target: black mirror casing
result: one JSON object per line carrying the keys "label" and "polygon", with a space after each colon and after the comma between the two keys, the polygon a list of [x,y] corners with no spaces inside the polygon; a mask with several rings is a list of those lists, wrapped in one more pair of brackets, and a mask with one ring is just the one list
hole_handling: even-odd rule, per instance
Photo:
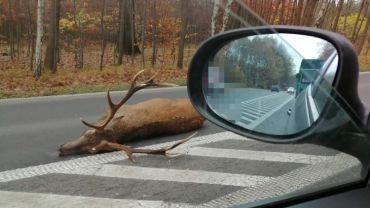
{"label": "black mirror casing", "polygon": [[[316,124],[304,131],[293,135],[270,135],[246,129],[227,121],[213,112],[207,103],[203,93],[202,84],[203,73],[208,69],[208,63],[218,50],[231,41],[240,38],[261,34],[290,33],[317,37],[325,40],[329,42],[336,48],[338,55],[338,68],[332,86],[335,91],[333,98],[336,104],[340,106],[351,118],[351,119],[362,131],[367,132],[369,109],[364,106],[360,100],[357,89],[358,79],[359,73],[357,55],[350,41],[339,34],[324,30],[313,28],[289,26],[268,26],[234,30],[219,34],[210,38],[199,47],[190,64],[188,74],[188,93],[191,100],[197,111],[201,114],[208,120],[221,127],[241,135],[258,140],[276,143],[309,143],[322,145],[342,151],[357,157],[363,164],[363,175],[367,175],[369,169],[370,157],[370,139],[367,133],[358,135],[355,130],[349,127],[345,134],[336,134],[337,129],[344,129],[349,125],[335,126],[331,129],[326,128],[330,123],[325,120],[325,116],[333,116],[337,112],[330,112],[332,107],[327,105],[324,113]],[[348,139],[348,136],[359,136],[355,139]],[[334,139],[332,135],[336,135]]]}
{"label": "black mirror casing", "polygon": [[[334,80],[333,87],[341,97],[340,101],[345,103],[344,107],[349,108],[348,112],[359,125],[365,127],[367,124],[369,111],[361,102],[359,98],[357,89],[358,79],[358,66],[357,55],[350,41],[339,34],[324,30],[314,28],[302,27],[280,26],[274,26],[270,27],[259,27],[234,30],[219,34],[209,39],[202,44],[194,55],[189,67],[188,78],[188,93],[190,98],[197,110],[209,120],[214,123],[220,126],[228,129],[245,136],[253,136],[256,140],[260,136],[262,136],[264,141],[276,142],[277,141],[267,135],[261,135],[253,133],[253,135],[249,135],[244,129],[232,124],[224,122],[222,118],[213,113],[207,106],[202,90],[202,74],[207,70],[209,58],[214,56],[218,49],[232,40],[244,37],[261,34],[285,33],[298,34],[318,37],[332,43],[337,50],[339,58],[338,69]],[[291,137],[291,139],[297,140],[305,137],[305,135]]]}

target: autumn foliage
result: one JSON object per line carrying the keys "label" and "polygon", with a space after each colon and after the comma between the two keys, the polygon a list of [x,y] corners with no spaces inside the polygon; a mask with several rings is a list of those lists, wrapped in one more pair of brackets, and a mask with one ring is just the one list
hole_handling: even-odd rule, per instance
{"label": "autumn foliage", "polygon": [[[148,0],[27,0],[0,0],[0,97],[40,95],[53,94],[53,91],[64,90],[69,87],[86,88],[97,86],[123,85],[129,76],[143,68],[161,72],[159,78],[167,81],[180,80],[185,84],[186,68],[197,46],[212,34],[237,28],[271,24],[298,25],[321,28],[334,31],[342,34],[352,41],[358,52],[361,70],[370,70],[370,0],[264,0]],[[36,31],[38,25],[44,29],[42,36],[41,57],[35,57]],[[41,58],[41,75],[33,79],[36,58]],[[43,11],[42,25],[37,24],[38,11]],[[44,3],[42,8],[37,7],[40,2]],[[260,17],[253,16],[252,11]],[[95,90],[106,90],[101,88]]]}

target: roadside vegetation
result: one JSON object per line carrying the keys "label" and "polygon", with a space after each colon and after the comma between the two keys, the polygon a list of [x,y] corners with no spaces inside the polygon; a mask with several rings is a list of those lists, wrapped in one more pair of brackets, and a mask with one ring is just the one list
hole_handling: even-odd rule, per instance
{"label": "roadside vegetation", "polygon": [[[1,82],[0,98],[9,98],[24,97],[43,96],[69,94],[73,94],[95,92],[101,92],[109,90],[113,91],[118,90],[125,90],[129,88],[128,83],[135,73],[139,70],[135,68],[128,68],[124,70],[120,67],[105,67],[103,73],[95,69],[86,69],[81,71],[73,70],[67,73],[61,73],[57,72],[53,74],[49,72],[45,72],[42,77],[38,80],[33,79],[32,72],[19,69],[9,70],[4,70],[0,75],[0,80],[5,80]],[[155,80],[162,82],[170,83],[175,85],[184,86],[186,85],[186,70],[182,71],[171,69],[152,69],[148,68],[145,72],[145,78],[148,78],[155,73],[158,73]]]}
{"label": "roadside vegetation", "polygon": [[[359,55],[360,71],[370,71],[370,0],[210,0],[160,0],[46,0],[0,0],[0,98],[39,96],[90,92],[125,89],[129,78],[139,70],[146,69],[147,76],[158,73],[157,80],[182,85],[186,84],[187,67],[194,52],[199,44],[207,38],[220,32],[237,28],[269,24],[290,25],[300,25],[321,28],[338,32],[351,40]],[[254,17],[246,10],[245,4],[266,21],[264,22]],[[276,79],[284,79],[282,75],[277,75]]]}
{"label": "roadside vegetation", "polygon": [[[158,54],[158,62],[154,67],[149,63],[143,67],[140,63],[141,56],[135,57],[133,64],[131,57],[125,55],[123,59],[128,62],[122,65],[105,65],[102,70],[96,68],[96,62],[99,54],[94,52],[94,48],[88,48],[86,51],[85,66],[83,70],[73,67],[74,62],[72,57],[63,57],[71,54],[62,54],[63,59],[58,65],[58,69],[55,73],[48,70],[44,71],[39,79],[34,79],[32,70],[23,68],[27,61],[25,56],[23,61],[16,62],[12,65],[10,64],[0,71],[0,98],[11,98],[55,95],[84,93],[95,92],[101,92],[109,90],[125,90],[129,88],[128,83],[133,76],[140,70],[145,69],[143,79],[148,78],[156,73],[156,81],[170,83],[175,85],[186,86],[187,69],[180,70],[175,66],[168,62],[164,62],[162,58],[170,55],[168,50],[163,51],[167,54]],[[185,49],[186,55],[184,59],[187,63],[191,54],[195,49],[194,45]],[[109,58],[114,58],[107,56],[105,61],[109,62]],[[148,51],[146,56],[150,56]]]}

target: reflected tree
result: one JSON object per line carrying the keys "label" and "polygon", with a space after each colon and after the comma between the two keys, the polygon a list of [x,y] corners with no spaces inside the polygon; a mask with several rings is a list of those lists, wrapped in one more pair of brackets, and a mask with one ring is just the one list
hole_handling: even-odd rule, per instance
{"label": "reflected tree", "polygon": [[219,66],[223,66],[225,77],[225,83],[240,83],[245,87],[269,89],[273,85],[277,85],[284,87],[291,85],[293,78],[293,69],[294,65],[286,47],[282,41],[270,35],[263,35],[261,36],[257,36],[240,39],[232,42],[222,49],[217,56],[223,56],[223,61],[220,57],[216,59]]}
{"label": "reflected tree", "polygon": [[324,60],[328,59],[330,55],[336,51],[336,50],[332,44],[326,41],[322,41],[318,47],[320,48],[319,51],[319,58],[323,60]]}

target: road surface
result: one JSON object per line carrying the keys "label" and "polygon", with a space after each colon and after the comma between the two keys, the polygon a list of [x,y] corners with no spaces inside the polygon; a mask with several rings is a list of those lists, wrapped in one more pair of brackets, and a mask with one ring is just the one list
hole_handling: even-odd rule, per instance
{"label": "road surface", "polygon": [[[55,153],[59,144],[79,135],[83,128],[79,123],[80,115],[90,121],[96,119],[103,110],[104,94],[96,97],[90,96],[43,98],[32,100],[26,99],[6,101],[0,101],[0,113],[2,117],[0,127],[1,168],[0,177],[0,202],[1,206],[24,207],[197,207],[226,207],[298,191],[315,189],[358,179],[360,172],[360,164],[354,157],[318,146],[308,145],[280,145],[258,142],[224,131],[219,128],[207,123],[198,136],[173,151],[179,156],[170,159],[159,156],[136,155],[138,164],[130,163],[122,153],[118,152],[72,158],[58,158]],[[169,137],[135,143],[135,145],[151,148],[168,145],[173,140],[180,139],[181,135],[177,137]],[[361,75],[359,89],[362,100],[370,104],[370,94],[363,85],[370,83],[370,74]],[[175,97],[186,97],[185,89],[181,92],[172,89],[163,93],[163,96]],[[158,96],[154,91],[141,92],[133,102]]]}
{"label": "road surface", "polygon": [[[80,121],[81,117],[88,121],[95,121],[103,114],[107,102],[105,93],[92,94],[65,96],[59,96],[19,99],[0,100],[0,114],[2,119],[0,119],[0,154],[1,158],[0,171],[59,161],[71,159],[70,157],[62,158],[58,157],[58,149],[60,145],[75,138],[78,138],[86,128]],[[140,91],[128,101],[128,104],[136,103],[153,98],[187,98],[186,87],[178,87],[180,88],[151,89]],[[219,132],[224,130],[213,125],[206,123],[205,127],[198,133],[203,134]],[[135,145],[146,145],[158,142],[157,137],[156,139],[140,142]],[[177,139],[186,136],[186,134],[173,137],[166,137],[159,141],[159,142]],[[122,92],[112,92],[113,99],[117,100],[123,96]]]}

